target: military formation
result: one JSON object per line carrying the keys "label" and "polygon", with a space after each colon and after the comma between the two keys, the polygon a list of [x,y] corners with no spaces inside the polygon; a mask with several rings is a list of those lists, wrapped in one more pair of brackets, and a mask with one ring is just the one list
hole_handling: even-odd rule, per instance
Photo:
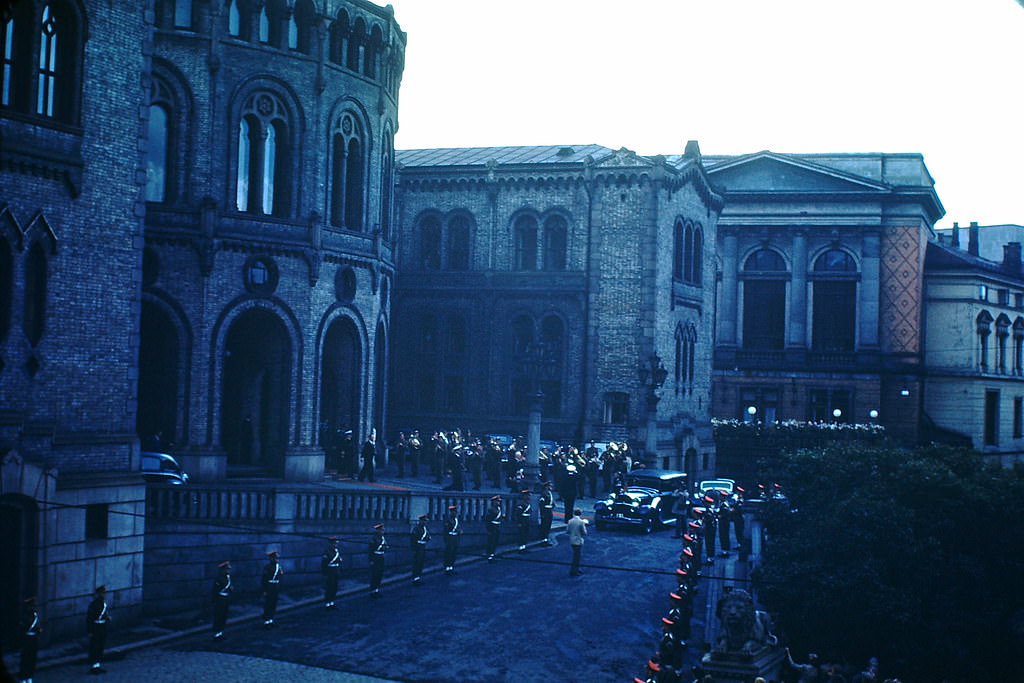
{"label": "military formation", "polygon": [[677,683],[682,680],[682,671],[691,634],[691,620],[693,616],[694,597],[698,590],[703,567],[714,562],[716,557],[715,540],[719,543],[717,557],[727,557],[731,550],[742,550],[745,531],[743,511],[745,491],[741,486],[732,491],[711,489],[696,501],[685,495],[677,496],[677,520],[676,535],[682,542],[675,572],[676,586],[669,594],[669,608],[660,623],[661,636],[655,653],[646,663],[642,676],[634,677],[634,683]]}

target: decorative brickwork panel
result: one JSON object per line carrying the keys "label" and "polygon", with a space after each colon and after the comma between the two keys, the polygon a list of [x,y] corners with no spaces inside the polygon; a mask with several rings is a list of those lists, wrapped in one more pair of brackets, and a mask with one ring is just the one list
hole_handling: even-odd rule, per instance
{"label": "decorative brickwork panel", "polygon": [[923,247],[918,226],[890,226],[885,229],[883,236],[881,267],[881,337],[882,347],[885,351],[895,353],[917,353],[920,347]]}

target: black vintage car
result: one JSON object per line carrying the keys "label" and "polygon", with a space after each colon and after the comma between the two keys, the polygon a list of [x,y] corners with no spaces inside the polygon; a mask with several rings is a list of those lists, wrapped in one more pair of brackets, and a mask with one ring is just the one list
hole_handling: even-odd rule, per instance
{"label": "black vintage car", "polygon": [[648,533],[656,528],[673,524],[676,518],[673,508],[679,496],[685,497],[687,490],[687,475],[683,472],[663,470],[641,469],[627,475],[625,489],[617,494],[612,494],[606,499],[595,503],[595,525],[598,530],[610,525],[635,526]]}

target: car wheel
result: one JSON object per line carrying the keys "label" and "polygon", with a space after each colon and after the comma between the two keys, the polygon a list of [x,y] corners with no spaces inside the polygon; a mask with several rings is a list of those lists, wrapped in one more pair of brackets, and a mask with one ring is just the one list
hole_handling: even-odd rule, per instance
{"label": "car wheel", "polygon": [[644,534],[649,534],[653,531],[654,527],[654,521],[652,517],[646,517],[642,529]]}

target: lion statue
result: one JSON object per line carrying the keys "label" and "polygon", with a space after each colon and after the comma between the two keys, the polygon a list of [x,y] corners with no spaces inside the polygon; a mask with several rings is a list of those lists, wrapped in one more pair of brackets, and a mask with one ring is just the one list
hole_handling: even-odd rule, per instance
{"label": "lion statue", "polygon": [[721,623],[722,631],[718,639],[715,652],[736,652],[744,654],[751,654],[765,646],[773,646],[777,644],[777,639],[770,631],[771,622],[767,613],[755,609],[753,598],[746,590],[735,589],[725,593],[718,602],[716,609],[716,615]]}

